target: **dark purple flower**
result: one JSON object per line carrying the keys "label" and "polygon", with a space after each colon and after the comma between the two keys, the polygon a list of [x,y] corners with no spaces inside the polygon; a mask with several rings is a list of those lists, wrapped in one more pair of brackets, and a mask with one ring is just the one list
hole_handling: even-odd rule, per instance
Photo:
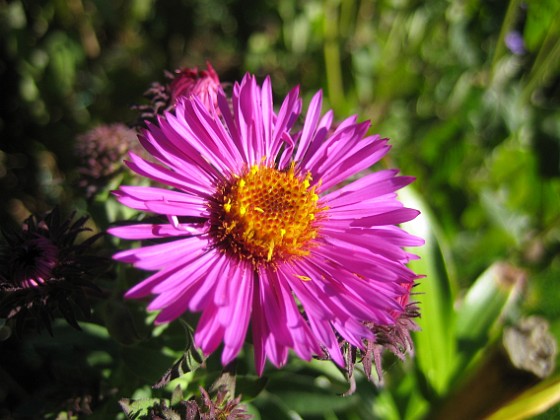
{"label": "dark purple flower", "polygon": [[93,276],[103,268],[104,259],[91,255],[90,246],[100,235],[94,235],[80,243],[76,243],[77,235],[88,230],[84,225],[88,218],[84,217],[74,220],[74,213],[67,219],[62,219],[57,208],[43,216],[32,215],[25,221],[20,229],[3,229],[4,243],[0,243],[0,318],[15,319],[19,324],[31,318],[50,329],[50,321],[58,314],[63,315],[72,326],[79,328],[74,313],[73,306],[79,306],[85,314],[89,315],[89,307],[85,294],[85,289],[98,290],[91,282]]}

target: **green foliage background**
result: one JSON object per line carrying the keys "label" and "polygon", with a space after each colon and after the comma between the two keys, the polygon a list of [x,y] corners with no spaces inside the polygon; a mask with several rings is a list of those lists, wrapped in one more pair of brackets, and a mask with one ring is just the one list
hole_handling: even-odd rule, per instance
{"label": "green foliage background", "polygon": [[[91,214],[101,230],[111,218],[103,209],[105,202],[90,204],[72,187],[77,178],[73,148],[76,135],[101,123],[131,122],[137,117],[130,105],[142,102],[142,94],[152,81],[163,80],[163,71],[212,63],[223,81],[236,81],[247,71],[270,78],[279,98],[298,83],[307,99],[318,89],[324,89],[327,104],[339,119],[353,112],[373,121],[374,130],[391,139],[393,150],[385,164],[417,177],[414,195],[429,215],[428,233],[436,245],[423,249],[425,284],[417,357],[402,364],[388,358],[385,389],[378,389],[359,377],[357,394],[343,399],[334,395],[345,391],[345,379],[336,369],[317,362],[308,365],[294,359],[284,371],[268,370],[266,388],[256,387],[250,371],[250,354],[246,354],[246,386],[237,388],[251,400],[251,411],[266,418],[420,418],[452,391],[457,357],[475,357],[462,348],[456,324],[469,315],[458,303],[478,277],[496,261],[505,261],[527,272],[522,293],[504,314],[502,305],[481,336],[478,350],[484,350],[499,333],[494,324],[535,313],[548,319],[554,336],[560,337],[560,54],[560,3],[556,0],[524,1],[438,0],[306,0],[222,0],[56,0],[50,1],[0,0],[0,222],[22,221],[29,211],[44,211],[57,205]],[[54,340],[71,347],[84,336],[91,341],[90,352],[75,363],[94,374],[108,396],[98,417],[117,415],[119,397],[149,397],[161,395],[149,388],[185,349],[184,331],[175,325],[146,341],[143,321],[126,330],[134,339],[122,345],[122,332],[92,324],[77,338],[60,326]],[[142,319],[143,307],[119,302],[126,283],[113,283],[114,298],[97,308],[103,320]],[[506,38],[513,33],[523,38],[524,51],[515,55],[506,45]],[[193,393],[198,385],[212,380],[189,373],[182,383]],[[29,345],[36,351],[47,343],[39,340]],[[438,366],[429,361],[428,352],[435,352]],[[554,408],[542,417],[552,418],[559,410]],[[49,406],[35,394],[38,406]],[[426,340],[437,346],[427,351]],[[431,263],[440,254],[441,264]]]}

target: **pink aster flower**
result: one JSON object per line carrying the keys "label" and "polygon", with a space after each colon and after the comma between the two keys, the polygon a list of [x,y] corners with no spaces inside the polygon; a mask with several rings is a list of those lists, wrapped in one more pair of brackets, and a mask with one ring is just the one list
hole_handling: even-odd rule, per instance
{"label": "pink aster flower", "polygon": [[148,162],[132,153],[128,165],[133,171],[174,189],[134,186],[122,187],[114,193],[123,205],[166,216],[168,223],[131,225],[109,229],[112,235],[131,240],[158,240],[158,243],[117,253],[115,259],[155,273],[125,293],[128,298],[154,297],[147,309],[158,312],[156,323],[170,322],[186,311],[202,312],[195,334],[195,344],[209,355],[223,343],[222,364],[231,362],[242,348],[249,326],[252,330],[256,369],[261,374],[267,358],[276,366],[285,365],[290,348],[303,360],[327,353],[338,365],[345,365],[338,339],[364,350],[364,341],[376,339],[370,325],[394,325],[406,308],[410,287],[418,277],[405,265],[413,256],[402,248],[422,244],[422,240],[410,235],[396,225],[416,218],[418,211],[402,207],[394,192],[413,181],[391,169],[369,173],[349,183],[349,179],[379,161],[388,151],[387,139],[368,135],[369,122],[358,122],[354,115],[334,127],[332,110],[321,116],[322,93],[318,92],[311,101],[301,129],[293,128],[302,108],[298,87],[291,90],[276,113],[269,78],[259,87],[254,76],[246,75],[240,84],[234,84],[231,103],[220,90],[217,97],[217,108],[207,107],[199,97],[186,98],[178,103],[174,112],[158,118],[158,125],[149,124],[140,139],[146,149],[160,164]]}

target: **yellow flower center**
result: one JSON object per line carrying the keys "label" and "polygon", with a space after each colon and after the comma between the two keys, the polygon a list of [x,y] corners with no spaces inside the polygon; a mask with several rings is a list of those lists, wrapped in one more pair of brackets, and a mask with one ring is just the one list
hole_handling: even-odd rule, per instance
{"label": "yellow flower center", "polygon": [[315,191],[316,187],[310,187],[311,177],[309,173],[302,179],[296,175],[293,165],[286,172],[264,166],[255,165],[242,176],[235,179],[221,187],[218,192],[211,232],[220,248],[237,256],[241,259],[247,259],[255,263],[284,261],[294,256],[307,255],[313,239],[317,237],[316,220],[319,212],[325,209],[317,206],[319,198]]}

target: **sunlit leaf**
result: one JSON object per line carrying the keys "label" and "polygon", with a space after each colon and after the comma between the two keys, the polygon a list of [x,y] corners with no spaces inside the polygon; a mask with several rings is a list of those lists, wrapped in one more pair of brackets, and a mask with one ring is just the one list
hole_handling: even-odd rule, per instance
{"label": "sunlit leaf", "polygon": [[409,232],[421,237],[426,241],[425,245],[412,251],[419,255],[420,260],[410,262],[410,267],[416,272],[426,276],[413,291],[418,294],[413,297],[420,302],[421,317],[417,321],[422,330],[414,335],[416,350],[416,357],[419,368],[419,373],[425,377],[429,388],[425,392],[429,394],[433,392],[439,394],[444,392],[456,362],[455,321],[453,306],[455,295],[455,287],[448,274],[449,256],[444,257],[436,220],[427,206],[419,196],[411,188],[407,188],[399,194],[405,205],[413,208],[420,209],[421,213],[416,219],[403,225]]}
{"label": "sunlit leaf", "polygon": [[129,419],[134,419],[147,418],[149,411],[154,405],[159,403],[161,401],[158,399],[152,399],[132,400],[124,398],[119,401],[119,404]]}
{"label": "sunlit leaf", "polygon": [[465,347],[461,351],[470,351],[467,349],[478,349],[488,340],[491,328],[503,315],[508,305],[518,297],[526,280],[525,272],[506,263],[495,263],[484,272],[468,290],[458,310],[457,331],[457,337]]}
{"label": "sunlit leaf", "polygon": [[549,29],[554,23],[558,13],[560,13],[560,3],[555,0],[539,0],[541,1],[531,2],[527,8],[527,20],[525,27],[524,38],[528,48],[533,51],[542,43]]}

